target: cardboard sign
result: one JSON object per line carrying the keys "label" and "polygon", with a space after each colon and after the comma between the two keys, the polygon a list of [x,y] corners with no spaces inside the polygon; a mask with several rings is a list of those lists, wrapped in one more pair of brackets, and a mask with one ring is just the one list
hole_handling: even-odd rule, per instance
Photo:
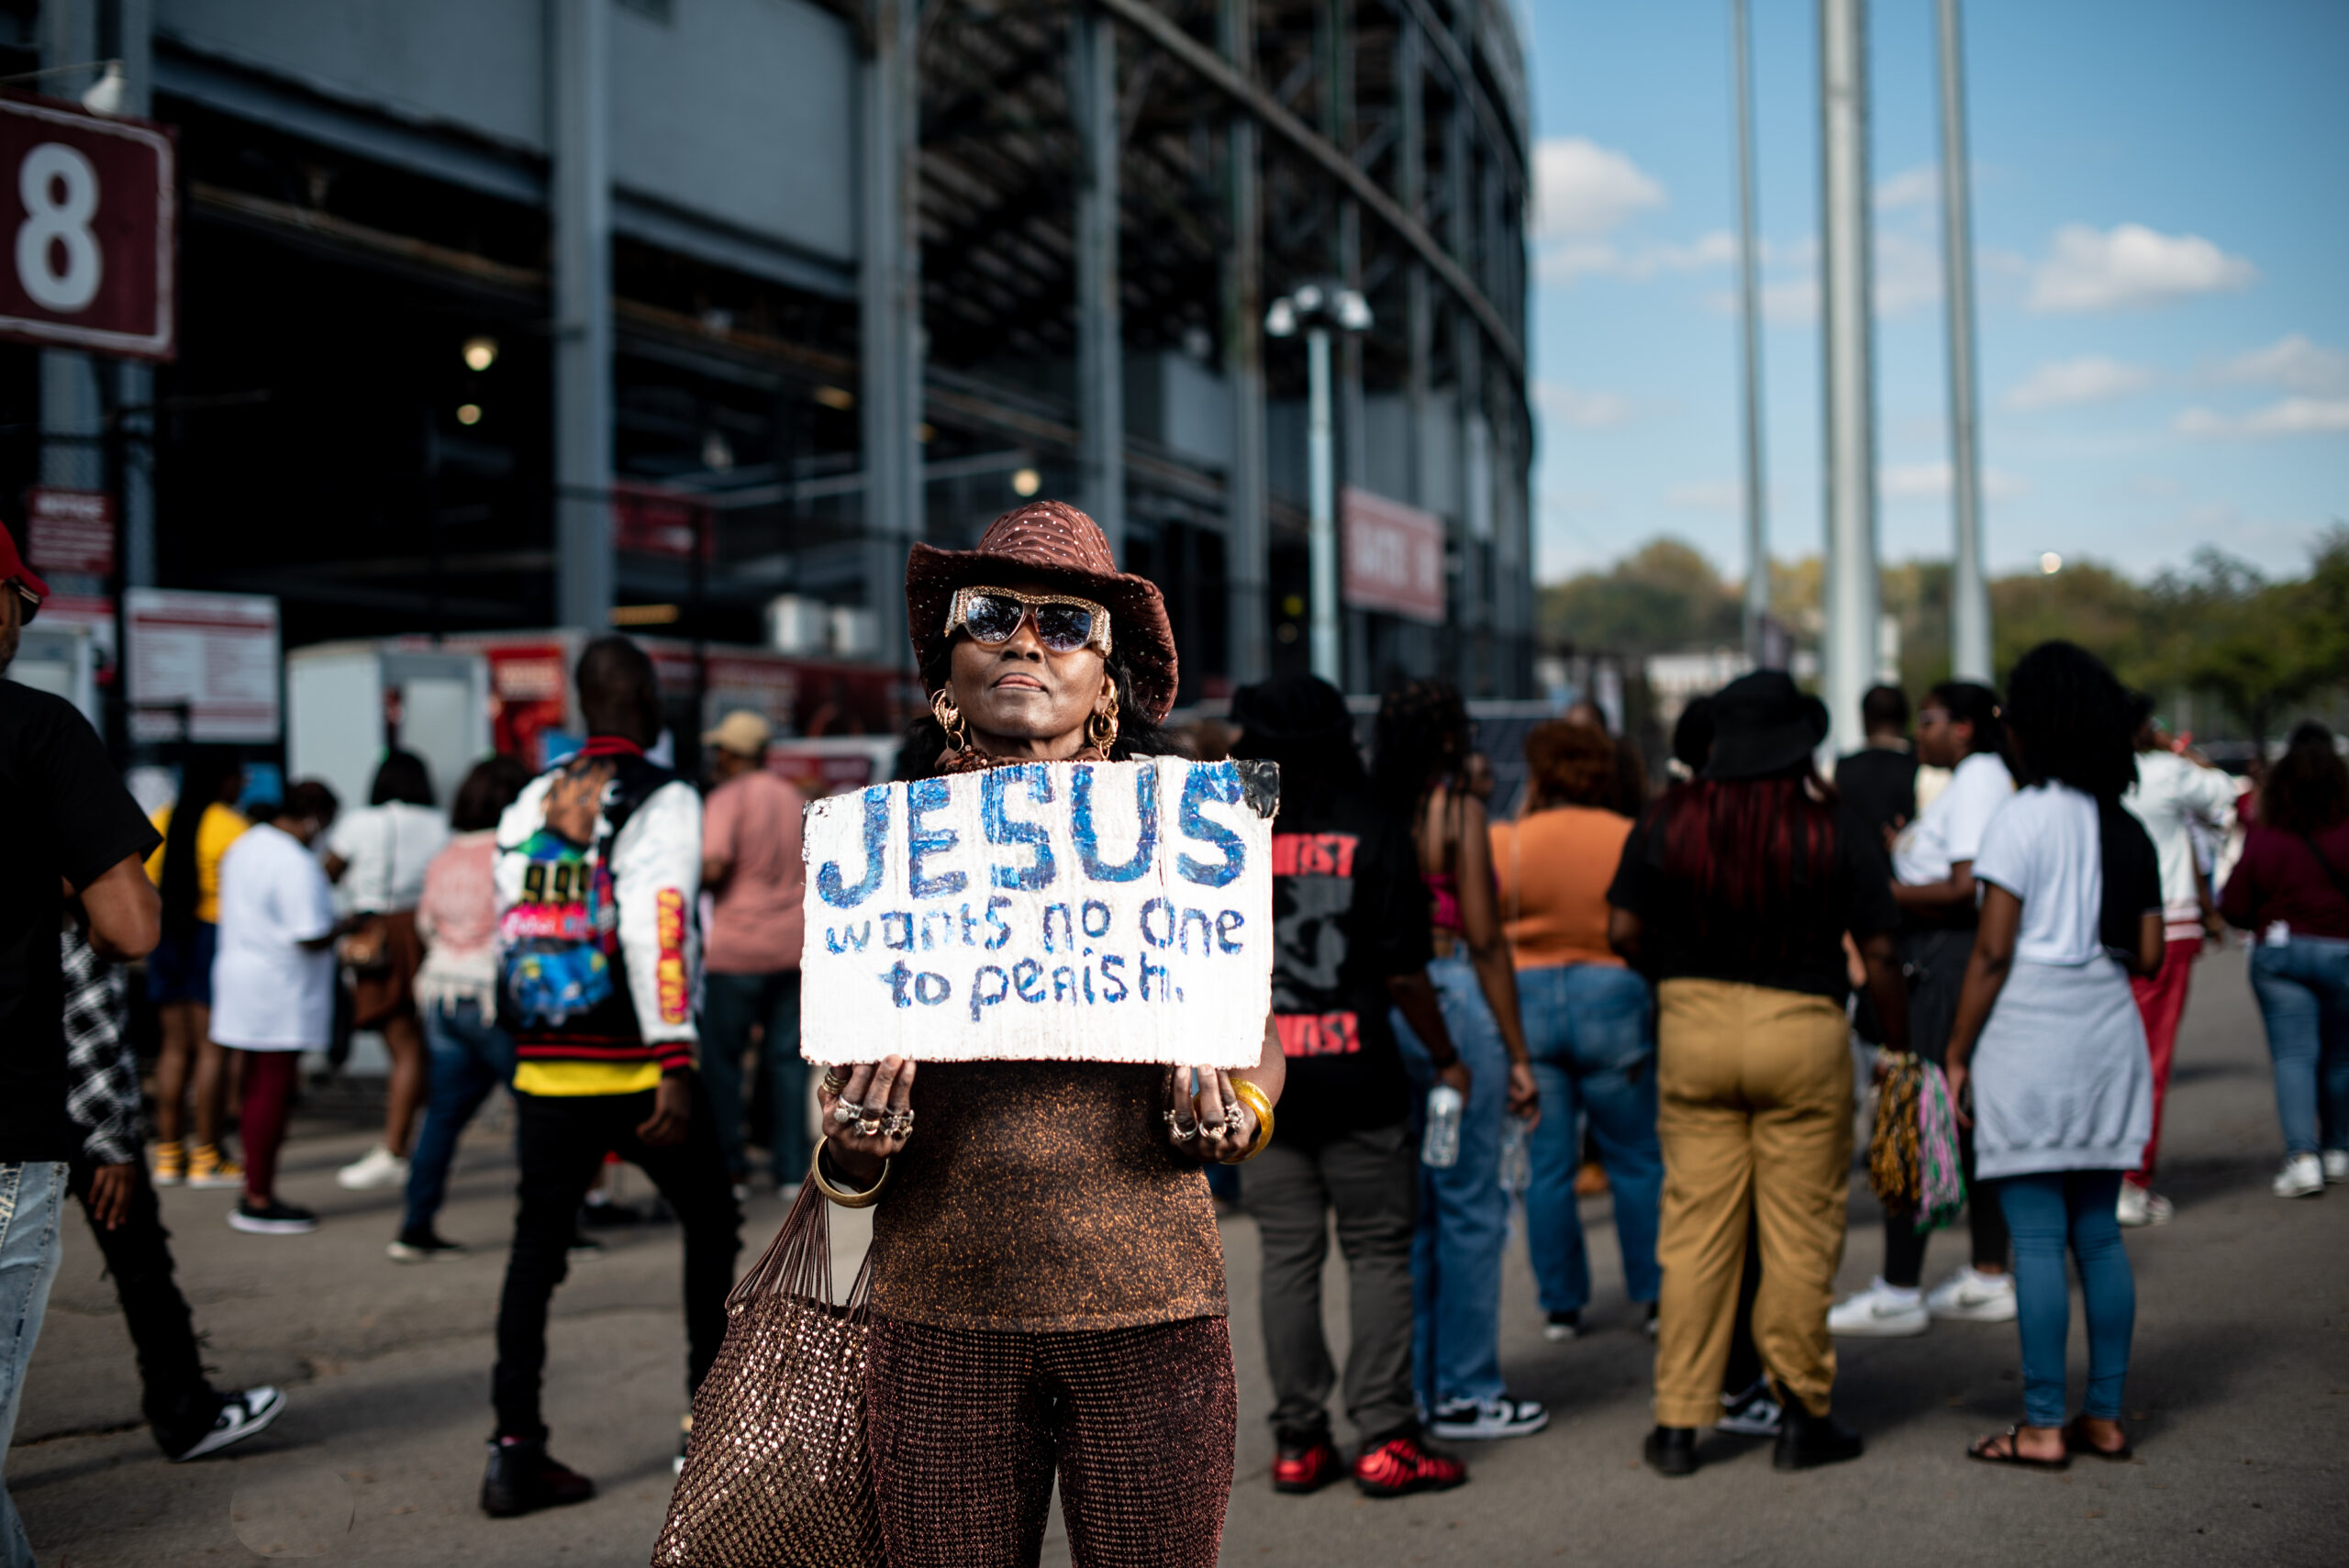
{"label": "cardboard sign", "polygon": [[1025,763],[929,781],[878,786],[814,803],[806,816],[802,1053],[808,1061],[838,1065],[900,1055],[921,1061],[1069,1060],[1243,1068],[1258,1062],[1269,1007],[1273,953],[1271,827],[1277,806],[1277,769],[1267,763],[1158,759],[1124,763]]}

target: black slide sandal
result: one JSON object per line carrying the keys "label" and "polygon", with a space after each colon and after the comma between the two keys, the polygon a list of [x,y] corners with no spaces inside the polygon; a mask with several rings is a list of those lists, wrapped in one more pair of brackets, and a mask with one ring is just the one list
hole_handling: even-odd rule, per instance
{"label": "black slide sandal", "polygon": [[2063,1436],[2067,1453],[2117,1462],[2133,1460],[2133,1446],[2124,1438],[2121,1447],[2116,1450],[2107,1450],[2099,1447],[2089,1440],[2080,1424],[2083,1418],[2076,1417],[2062,1429]]}
{"label": "black slide sandal", "polygon": [[[2071,1460],[2068,1450],[2064,1457],[2052,1460],[2036,1459],[2021,1454],[2019,1451],[2019,1426],[2010,1426],[2003,1432],[1980,1439],[1967,1447],[1966,1456],[1971,1460],[1987,1463],[2051,1471],[2062,1471],[2068,1468]],[[1997,1442],[2003,1437],[2007,1449],[2002,1452],[1995,1451],[1988,1446]]]}

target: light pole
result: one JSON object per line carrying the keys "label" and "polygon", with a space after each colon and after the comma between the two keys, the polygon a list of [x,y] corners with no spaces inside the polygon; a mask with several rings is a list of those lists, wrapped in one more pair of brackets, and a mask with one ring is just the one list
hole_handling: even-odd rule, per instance
{"label": "light pole", "polygon": [[1763,435],[1762,387],[1751,87],[1751,50],[1747,0],[1733,0],[1734,61],[1739,201],[1740,339],[1742,395],[1747,578],[1742,625],[1746,652],[1758,669],[1765,664],[1765,629],[1771,605]]}
{"label": "light pole", "polygon": [[1269,337],[1287,339],[1302,329],[1307,339],[1308,386],[1308,479],[1309,650],[1311,673],[1335,685],[1342,685],[1339,622],[1334,460],[1331,420],[1330,336],[1332,329],[1359,333],[1370,328],[1373,315],[1360,292],[1331,284],[1308,283],[1269,305],[1264,325]]}
{"label": "light pole", "polygon": [[1981,554],[1972,242],[1959,0],[1938,0],[1945,288],[1950,384],[1951,447],[1955,533],[1951,597],[1953,673],[1955,679],[1988,683],[1992,676],[1990,617]]}
{"label": "light pole", "polygon": [[1869,214],[1867,74],[1865,0],[1820,0],[1820,32],[1822,267],[1827,516],[1821,692],[1829,706],[1836,751],[1854,751],[1865,742],[1859,712],[1862,696],[1878,674],[1879,639]]}

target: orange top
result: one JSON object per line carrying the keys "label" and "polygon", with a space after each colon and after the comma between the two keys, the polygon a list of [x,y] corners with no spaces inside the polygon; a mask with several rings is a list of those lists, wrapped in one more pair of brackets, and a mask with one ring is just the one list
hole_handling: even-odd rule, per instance
{"label": "orange top", "polygon": [[1501,912],[1520,970],[1578,963],[1622,965],[1609,947],[1607,891],[1614,879],[1631,822],[1620,815],[1597,807],[1567,806],[1540,811],[1515,823],[1495,822],[1489,830]]}

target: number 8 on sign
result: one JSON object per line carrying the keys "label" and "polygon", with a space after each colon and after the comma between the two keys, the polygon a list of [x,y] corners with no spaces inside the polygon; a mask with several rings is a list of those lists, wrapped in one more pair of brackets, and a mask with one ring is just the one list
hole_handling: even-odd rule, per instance
{"label": "number 8 on sign", "polygon": [[[30,149],[20,166],[17,190],[28,217],[16,236],[15,258],[19,283],[32,301],[46,309],[61,313],[80,312],[91,303],[100,288],[103,270],[101,251],[90,226],[100,198],[96,168],[83,153],[62,143],[46,142]],[[64,264],[61,272],[52,268],[61,249]]]}

